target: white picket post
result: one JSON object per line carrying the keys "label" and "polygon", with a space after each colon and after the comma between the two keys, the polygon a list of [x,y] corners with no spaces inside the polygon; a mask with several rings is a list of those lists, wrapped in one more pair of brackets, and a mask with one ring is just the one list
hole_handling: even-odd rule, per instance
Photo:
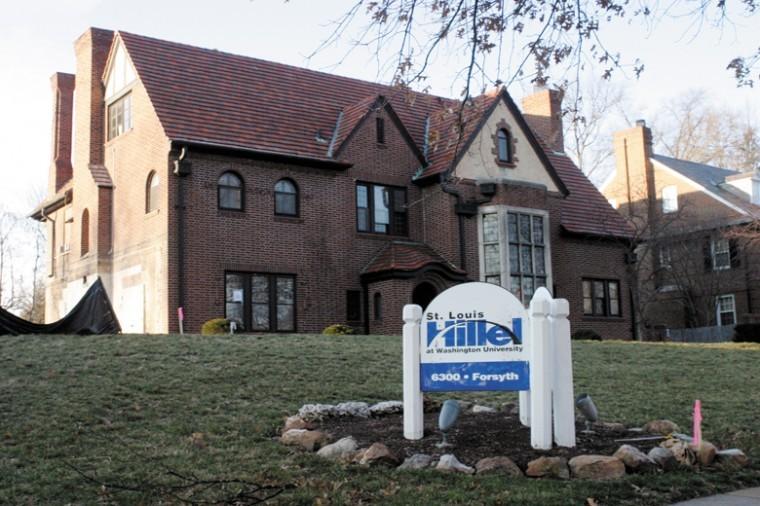
{"label": "white picket post", "polygon": [[530,303],[530,379],[531,396],[530,405],[531,442],[532,448],[546,450],[552,448],[552,418],[551,383],[548,377],[554,364],[551,355],[549,339],[551,330],[548,318],[552,297],[546,288],[541,287],[535,293]]}
{"label": "white picket post", "polygon": [[403,414],[404,438],[412,440],[422,439],[423,435],[423,398],[420,385],[420,325],[422,317],[422,308],[418,305],[410,304],[404,306],[403,312],[404,325],[403,330]]}
{"label": "white picket post", "polygon": [[[530,390],[518,392],[519,405],[518,403],[519,411],[519,418],[522,425],[526,427],[530,427],[530,400],[531,402]],[[526,357],[530,357],[530,340],[531,342],[530,318],[526,318],[523,324],[523,349]]]}
{"label": "white picket post", "polygon": [[552,332],[552,346],[554,350],[553,379],[553,404],[554,438],[557,445],[564,447],[575,447],[576,442],[575,427],[575,411],[573,387],[573,374],[569,316],[569,302],[564,299],[554,299],[551,304],[550,311],[550,320]]}

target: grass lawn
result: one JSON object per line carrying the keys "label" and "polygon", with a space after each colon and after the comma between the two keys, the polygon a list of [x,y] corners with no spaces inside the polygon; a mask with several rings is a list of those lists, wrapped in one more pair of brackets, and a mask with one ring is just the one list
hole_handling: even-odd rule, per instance
{"label": "grass lawn", "polygon": [[[713,470],[632,476],[614,483],[512,479],[490,476],[455,476],[426,471],[400,473],[391,469],[371,470],[325,462],[312,455],[279,445],[274,439],[284,418],[305,403],[361,400],[369,402],[401,398],[401,350],[399,337],[253,336],[215,337],[187,336],[122,336],[108,337],[1,336],[0,342],[0,504],[175,504],[180,499],[159,495],[145,483],[167,482],[167,469],[204,479],[239,479],[286,488],[273,502],[289,504],[383,502],[399,504],[482,503],[526,505],[583,505],[591,497],[599,504],[658,504],[760,484],[760,465],[734,472]],[[739,447],[760,463],[760,345],[678,345],[604,342],[582,342],[573,344],[576,392],[590,392],[604,419],[638,425],[654,418],[670,418],[688,430],[693,399],[703,400],[704,437],[722,447]],[[491,404],[514,399],[513,395],[482,393],[458,396]],[[75,468],[103,482],[139,487],[142,491],[122,490],[87,481]]]}

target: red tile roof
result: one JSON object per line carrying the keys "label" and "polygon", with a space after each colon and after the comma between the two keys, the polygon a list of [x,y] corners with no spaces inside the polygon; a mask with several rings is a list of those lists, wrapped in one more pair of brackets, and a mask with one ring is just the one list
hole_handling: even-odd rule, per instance
{"label": "red tile roof", "polygon": [[445,259],[432,248],[426,244],[417,242],[396,240],[388,243],[381,249],[362,271],[362,275],[373,274],[389,271],[397,271],[412,272],[432,264],[439,264],[456,275],[465,276],[465,272]]}
{"label": "red tile roof", "polygon": [[[431,177],[446,171],[465,147],[466,141],[474,136],[502,93],[490,93],[475,98],[462,109],[464,129],[461,138],[457,126],[461,102],[399,88],[237,55],[122,32],[118,32],[153,105],[166,134],[173,141],[206,144],[333,162],[336,150],[381,95],[386,98],[420,152],[426,151],[429,164],[418,177]],[[561,222],[568,231],[601,235],[627,235],[625,223],[587,179],[567,157],[554,154],[544,148],[559,178],[559,186],[566,186],[570,192]],[[509,98],[507,104],[520,114]]]}

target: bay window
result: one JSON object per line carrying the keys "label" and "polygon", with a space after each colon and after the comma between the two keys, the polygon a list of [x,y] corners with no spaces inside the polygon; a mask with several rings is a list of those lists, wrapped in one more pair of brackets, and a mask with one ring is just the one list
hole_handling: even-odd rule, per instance
{"label": "bay window", "polygon": [[548,215],[546,211],[492,206],[484,209],[480,217],[479,224],[481,279],[486,282],[497,284],[506,288],[527,305],[538,288],[550,286],[551,272],[549,250]]}

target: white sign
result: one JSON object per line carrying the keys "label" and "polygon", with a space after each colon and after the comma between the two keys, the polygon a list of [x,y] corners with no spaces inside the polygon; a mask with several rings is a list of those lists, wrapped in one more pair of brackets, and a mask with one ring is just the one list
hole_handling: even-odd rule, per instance
{"label": "white sign", "polygon": [[539,288],[534,295],[527,312],[516,297],[499,286],[476,282],[457,285],[443,292],[432,301],[424,313],[418,304],[404,306],[403,354],[404,437],[408,439],[420,439],[424,436],[422,391],[501,390],[520,390],[520,421],[531,428],[531,445],[537,449],[550,449],[553,441],[560,446],[575,447],[575,424],[572,364],[567,300],[553,299],[546,288]]}
{"label": "white sign", "polygon": [[502,390],[529,390],[529,377],[528,357],[523,345],[523,325],[526,320],[526,312],[521,302],[506,289],[493,284],[475,282],[457,285],[443,292],[431,302],[423,314],[420,336],[421,391]]}

